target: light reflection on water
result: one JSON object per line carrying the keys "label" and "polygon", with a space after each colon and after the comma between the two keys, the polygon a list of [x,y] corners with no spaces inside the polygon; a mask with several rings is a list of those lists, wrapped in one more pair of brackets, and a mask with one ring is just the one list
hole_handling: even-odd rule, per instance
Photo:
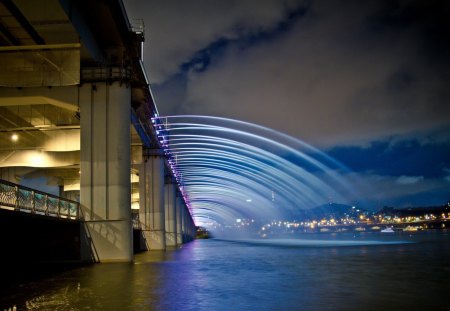
{"label": "light reflection on water", "polygon": [[308,236],[309,241],[319,239],[371,241],[405,241],[418,243],[314,247],[310,245],[284,246],[278,242],[261,245],[247,241],[243,243],[212,240],[198,240],[174,251],[160,252],[150,252],[137,255],[134,264],[102,264],[83,267],[60,273],[44,279],[19,285],[2,292],[0,299],[0,311],[17,304],[18,310],[432,310],[448,310],[447,294],[450,290],[450,235],[446,232],[424,232],[412,234],[397,233],[388,237],[380,234],[338,235],[325,235]]}

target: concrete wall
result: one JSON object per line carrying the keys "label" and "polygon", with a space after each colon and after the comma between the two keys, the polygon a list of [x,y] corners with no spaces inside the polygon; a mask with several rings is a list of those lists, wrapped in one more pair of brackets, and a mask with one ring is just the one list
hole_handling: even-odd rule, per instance
{"label": "concrete wall", "polygon": [[25,265],[42,262],[70,261],[71,262],[80,260],[80,223],[73,221],[20,212],[18,212],[0,209],[0,239],[1,261],[16,264],[24,263]]}

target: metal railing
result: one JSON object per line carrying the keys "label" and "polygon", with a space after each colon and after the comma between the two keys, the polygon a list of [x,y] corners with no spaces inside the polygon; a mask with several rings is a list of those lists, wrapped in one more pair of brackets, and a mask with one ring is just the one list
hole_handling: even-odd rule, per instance
{"label": "metal railing", "polygon": [[76,219],[80,219],[80,211],[78,202],[66,199],[47,193],[26,187],[4,180],[0,179],[0,206],[19,211],[28,212],[38,214],[63,218]]}

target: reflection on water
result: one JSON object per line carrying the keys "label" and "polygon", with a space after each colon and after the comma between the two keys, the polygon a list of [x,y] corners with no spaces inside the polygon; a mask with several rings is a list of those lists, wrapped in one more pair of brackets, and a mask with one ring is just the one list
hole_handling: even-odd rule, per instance
{"label": "reflection on water", "polygon": [[[350,245],[339,243],[315,247],[312,242],[292,242],[288,245],[274,241],[261,244],[253,241],[237,242],[211,240],[199,240],[173,251],[140,253],[133,264],[101,264],[82,267],[58,273],[40,280],[20,283],[2,289],[0,300],[0,311],[16,305],[18,310],[432,310],[449,310],[448,295],[450,291],[450,234],[446,232],[424,232],[412,234],[398,233],[388,237],[376,233],[308,236],[308,240],[363,241],[367,243]],[[398,241],[415,242],[391,244]],[[374,244],[367,241],[382,241]]]}

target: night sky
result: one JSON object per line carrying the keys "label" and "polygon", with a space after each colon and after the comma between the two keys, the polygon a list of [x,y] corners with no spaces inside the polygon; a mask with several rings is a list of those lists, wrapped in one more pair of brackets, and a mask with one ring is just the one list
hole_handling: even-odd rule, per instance
{"label": "night sky", "polygon": [[345,165],[352,171],[350,179],[356,177],[370,186],[361,203],[369,208],[391,205],[399,206],[442,205],[450,199],[450,1],[334,1],[192,0],[188,1],[124,0],[130,19],[144,19],[146,40],[144,61],[154,95],[161,115],[192,114],[226,117],[263,125],[296,137],[324,151]]}

